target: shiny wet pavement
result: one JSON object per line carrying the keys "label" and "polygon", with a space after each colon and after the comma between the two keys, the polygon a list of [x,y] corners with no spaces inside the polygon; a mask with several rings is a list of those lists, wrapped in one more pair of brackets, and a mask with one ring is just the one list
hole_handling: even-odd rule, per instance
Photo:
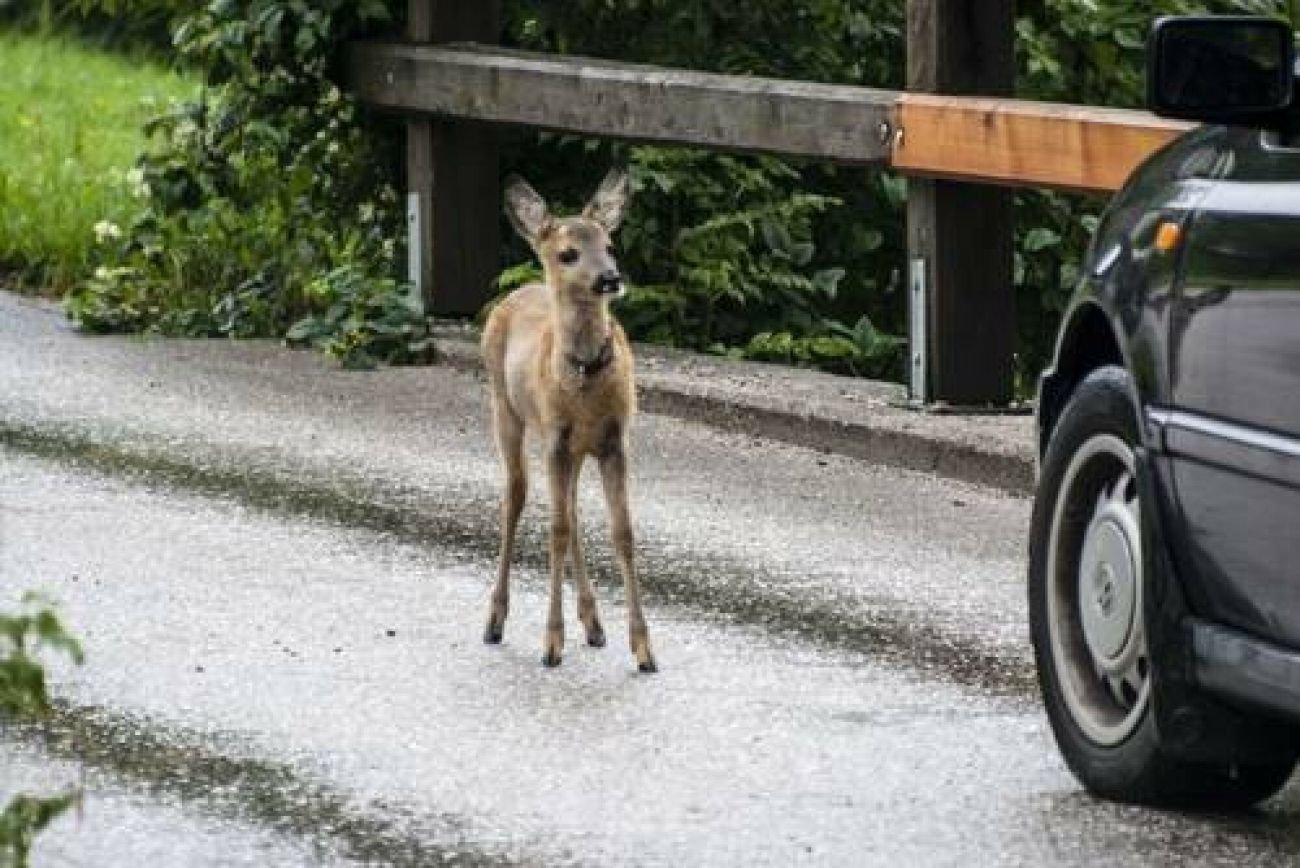
{"label": "shiny wet pavement", "polygon": [[[982,864],[1276,864],[1300,845],[1296,797],[1289,791],[1256,816],[1208,819],[1105,805],[1081,795],[1058,761],[1032,697],[989,692],[792,635],[722,620],[689,605],[655,604],[651,619],[664,670],[652,677],[635,674],[621,642],[617,591],[604,587],[610,648],[571,647],[562,668],[549,672],[538,664],[542,606],[540,573],[523,570],[504,647],[488,648],[476,641],[491,565],[481,558],[362,529],[25,455],[11,448],[1,452],[0,491],[5,505],[0,575],[57,596],[91,652],[85,668],[59,671],[60,711],[50,731],[11,733],[4,742],[7,755],[54,762],[44,781],[90,777],[84,816],[63,820],[41,840],[50,864],[134,865],[171,840],[182,864],[588,864],[599,865]],[[103,816],[129,809],[110,856],[103,855]],[[214,835],[231,845],[206,856]]]}
{"label": "shiny wet pavement", "polygon": [[442,368],[354,374],[272,345],[78,338],[51,311],[0,295],[0,606],[31,588],[51,594],[89,651],[85,667],[55,671],[58,712],[49,726],[0,732],[0,800],[18,790],[84,785],[85,805],[41,837],[36,865],[528,864],[533,865],[1281,865],[1300,853],[1300,795],[1294,785],[1255,814],[1219,818],[1100,804],[1081,793],[1058,759],[1034,695],[1023,607],[1025,499],[647,414],[634,431],[633,504],[647,605],[661,673],[642,677],[631,666],[597,487],[588,479],[581,504],[611,644],[601,651],[582,647],[570,597],[570,646],[561,669],[540,667],[545,508],[536,472],[505,646],[479,643],[496,546],[497,471],[480,381]]}

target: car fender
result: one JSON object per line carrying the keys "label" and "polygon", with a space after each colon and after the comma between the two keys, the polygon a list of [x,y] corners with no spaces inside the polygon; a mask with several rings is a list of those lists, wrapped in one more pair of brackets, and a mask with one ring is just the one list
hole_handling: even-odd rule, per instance
{"label": "car fender", "polygon": [[[1038,453],[1042,457],[1058,417],[1077,384],[1099,365],[1122,365],[1132,374],[1134,407],[1144,421],[1147,407],[1164,403],[1169,395],[1168,348],[1170,300],[1181,278],[1183,246],[1167,247],[1167,224],[1175,224],[1174,238],[1185,237],[1210,184],[1230,168],[1224,162],[1225,128],[1204,126],[1175,139],[1140,166],[1106,208],[1085,257],[1081,280],[1062,319],[1052,363],[1040,378],[1037,403]],[[1158,448],[1154,430],[1143,423],[1144,445]]]}

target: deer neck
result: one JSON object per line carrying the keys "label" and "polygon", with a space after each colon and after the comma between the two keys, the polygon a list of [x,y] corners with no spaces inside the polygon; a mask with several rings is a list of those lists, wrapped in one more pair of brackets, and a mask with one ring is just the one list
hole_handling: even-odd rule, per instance
{"label": "deer neck", "polygon": [[611,322],[607,304],[604,299],[595,298],[578,302],[570,301],[557,303],[552,311],[556,337],[554,362],[560,370],[575,370],[581,376],[592,370],[596,370],[608,363],[611,346]]}

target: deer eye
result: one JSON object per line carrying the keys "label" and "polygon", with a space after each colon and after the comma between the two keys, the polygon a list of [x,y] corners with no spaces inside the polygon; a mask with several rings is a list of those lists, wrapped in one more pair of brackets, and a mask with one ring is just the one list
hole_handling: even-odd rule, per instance
{"label": "deer eye", "polygon": [[615,248],[612,244],[606,247],[606,251],[610,257],[614,257],[616,252]]}
{"label": "deer eye", "polygon": [[572,265],[578,261],[580,255],[578,250],[574,248],[567,248],[558,254],[558,260],[565,265]]}

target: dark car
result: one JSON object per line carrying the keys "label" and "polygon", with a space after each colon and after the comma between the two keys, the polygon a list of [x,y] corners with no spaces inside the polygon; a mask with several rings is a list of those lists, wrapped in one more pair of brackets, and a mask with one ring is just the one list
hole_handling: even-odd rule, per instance
{"label": "dark car", "polygon": [[1126,801],[1223,807],[1250,805],[1276,792],[1290,778],[1300,747],[1300,281],[1300,107],[1294,99],[1294,34],[1284,22],[1255,18],[1176,18],[1157,21],[1149,47],[1150,106],[1160,115],[1210,122],[1182,136],[1144,163],[1111,203],[1093,239],[1080,288],[1061,326],[1054,363],[1039,382],[1040,473],[1030,535],[1029,596],[1031,631],[1043,699],[1057,743],[1074,774],[1095,794]]}

